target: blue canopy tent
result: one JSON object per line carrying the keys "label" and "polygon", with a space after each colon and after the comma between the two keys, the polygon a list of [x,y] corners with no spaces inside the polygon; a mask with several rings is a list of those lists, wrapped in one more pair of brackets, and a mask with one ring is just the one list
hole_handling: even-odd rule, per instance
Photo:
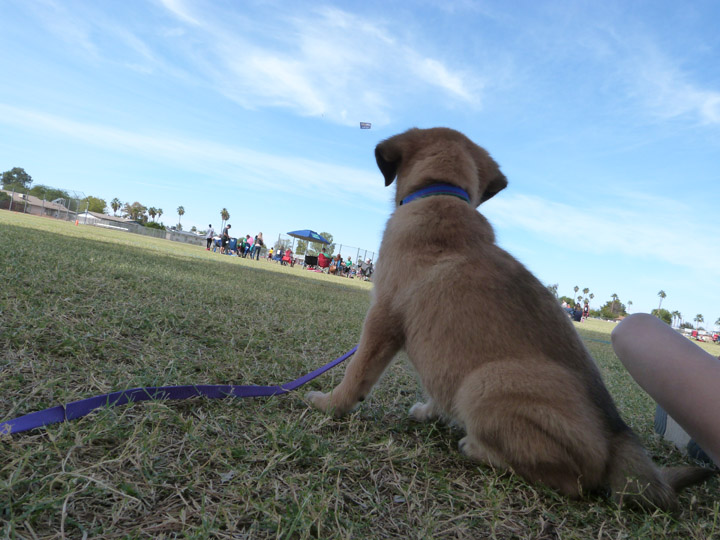
{"label": "blue canopy tent", "polygon": [[286,233],[289,235],[289,236],[310,242],[314,242],[326,244],[330,244],[330,242],[326,239],[317,233],[308,229],[303,230],[299,230]]}
{"label": "blue canopy tent", "polygon": [[[292,237],[302,240],[308,241],[308,247],[311,242],[319,243],[324,244],[330,244],[330,242],[319,234],[314,231],[307,229],[303,230],[299,230],[286,233]],[[308,263],[306,258],[305,264],[317,264],[317,260],[313,263]],[[307,247],[306,249],[305,256],[307,257]],[[294,251],[294,244],[293,246],[293,253]]]}

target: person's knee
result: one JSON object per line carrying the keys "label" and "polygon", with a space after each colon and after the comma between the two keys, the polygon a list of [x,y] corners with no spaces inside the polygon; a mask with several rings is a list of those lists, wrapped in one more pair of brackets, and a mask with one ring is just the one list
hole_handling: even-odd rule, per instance
{"label": "person's knee", "polygon": [[616,326],[611,333],[611,339],[613,347],[623,346],[628,341],[646,332],[657,323],[658,319],[652,315],[645,313],[636,313],[627,317]]}

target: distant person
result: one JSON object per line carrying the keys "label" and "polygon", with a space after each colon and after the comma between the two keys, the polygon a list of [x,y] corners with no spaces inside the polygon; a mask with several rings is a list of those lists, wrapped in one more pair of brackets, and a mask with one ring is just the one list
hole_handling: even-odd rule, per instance
{"label": "distant person", "polygon": [[[611,333],[613,349],[630,374],[670,417],[666,420],[674,420],[698,446],[698,450],[713,460],[720,467],[720,360],[701,349],[658,318],[644,313],[636,313],[625,318]],[[662,434],[677,444],[684,434],[675,432]],[[692,448],[688,442],[685,449]]]}
{"label": "distant person", "polygon": [[371,259],[367,257],[365,264],[361,266],[361,272],[362,276],[365,280],[369,279],[373,271],[373,264]]}
{"label": "distant person", "polygon": [[249,236],[251,235],[246,235],[245,250],[244,248],[243,254],[243,258],[246,258],[247,254],[251,252],[253,245],[253,238]]}
{"label": "distant person", "polygon": [[261,231],[254,239],[253,247],[253,251],[251,255],[251,260],[254,256],[255,260],[259,260],[259,256],[261,249],[264,245],[263,236]]}
{"label": "distant person", "polygon": [[206,241],[207,245],[206,249],[209,251],[211,248],[212,243],[214,235],[215,235],[215,231],[212,225],[210,223],[208,226],[208,230],[206,234]]}
{"label": "distant person", "polygon": [[340,254],[337,254],[332,260],[331,264],[329,268],[329,273],[335,274],[338,275],[342,261]]}
{"label": "distant person", "polygon": [[231,226],[229,223],[224,229],[222,234],[221,241],[221,254],[222,254],[226,253],[228,244],[230,239],[230,230]]}
{"label": "distant person", "polygon": [[568,312],[570,315],[572,320],[576,322],[581,322],[582,314],[582,308],[580,304],[575,302],[569,310]]}
{"label": "distant person", "polygon": [[581,322],[584,322],[589,316],[589,305],[586,303],[583,308],[583,312],[581,320]]}
{"label": "distant person", "polygon": [[318,266],[323,272],[328,271],[331,264],[331,257],[328,256],[326,252],[327,251],[324,247],[321,252],[318,256]]}

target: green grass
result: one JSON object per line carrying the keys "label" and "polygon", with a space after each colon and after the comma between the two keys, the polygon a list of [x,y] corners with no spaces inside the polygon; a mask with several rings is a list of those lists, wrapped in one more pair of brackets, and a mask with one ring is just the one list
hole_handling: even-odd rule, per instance
{"label": "green grass", "polygon": [[[624,512],[602,497],[572,502],[541,486],[530,485],[510,473],[501,474],[463,459],[456,449],[461,433],[440,424],[419,425],[406,418],[407,409],[421,397],[418,385],[401,354],[368,401],[345,419],[335,420],[308,409],[301,396],[307,388],[329,390],[343,375],[339,366],[294,394],[264,399],[150,402],[100,411],[82,419],[0,439],[0,536],[23,538],[505,538],[709,538],[720,533],[720,488],[716,479],[683,494],[680,516]],[[272,384],[290,381],[347,351],[356,343],[369,301],[368,283],[208,253],[203,248],[1,211],[0,220],[0,420],[109,391],[146,385],[205,384]],[[626,420],[637,430],[658,463],[685,464],[681,454],[652,435],[653,402],[628,377],[607,343],[611,324],[592,321],[576,326],[587,341]]]}

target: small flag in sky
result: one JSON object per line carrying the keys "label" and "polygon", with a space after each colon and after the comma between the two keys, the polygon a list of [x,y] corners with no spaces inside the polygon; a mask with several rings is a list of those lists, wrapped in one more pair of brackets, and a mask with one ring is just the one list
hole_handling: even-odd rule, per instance
{"label": "small flag in sky", "polygon": [[371,123],[367,122],[360,122],[360,128],[363,129],[371,129]]}

